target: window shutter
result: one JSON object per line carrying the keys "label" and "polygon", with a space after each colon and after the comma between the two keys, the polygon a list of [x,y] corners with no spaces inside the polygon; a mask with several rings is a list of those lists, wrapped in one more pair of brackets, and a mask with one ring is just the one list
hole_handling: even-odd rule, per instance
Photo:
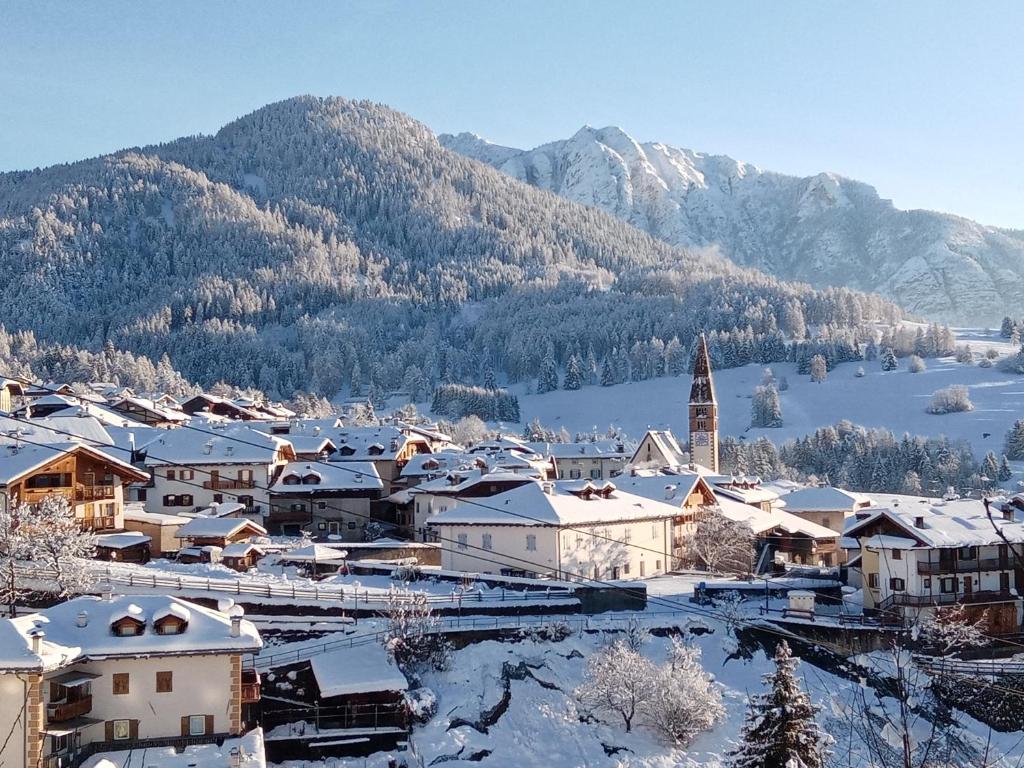
{"label": "window shutter", "polygon": [[105,722],[105,741],[109,742],[113,741],[114,731],[114,726],[113,721],[109,720]]}
{"label": "window shutter", "polygon": [[205,734],[208,735],[213,734],[214,730],[214,715],[205,715]]}
{"label": "window shutter", "polygon": [[139,720],[133,719],[129,721],[129,727],[130,737],[133,741],[138,739],[138,734]]}
{"label": "window shutter", "polygon": [[181,716],[181,736],[189,736],[189,716]]}

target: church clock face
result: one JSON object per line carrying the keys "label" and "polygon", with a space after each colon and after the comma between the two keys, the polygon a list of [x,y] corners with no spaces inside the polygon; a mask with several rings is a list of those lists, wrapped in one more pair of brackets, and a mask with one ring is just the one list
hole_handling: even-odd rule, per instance
{"label": "church clock face", "polygon": [[698,432],[693,434],[692,441],[695,446],[707,446],[710,444],[709,435],[704,432]]}

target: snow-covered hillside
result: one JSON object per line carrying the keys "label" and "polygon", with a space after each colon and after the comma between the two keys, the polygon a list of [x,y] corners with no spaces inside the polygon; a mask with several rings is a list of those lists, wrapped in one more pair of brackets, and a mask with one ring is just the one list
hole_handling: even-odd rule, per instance
{"label": "snow-covered hillside", "polygon": [[[967,366],[950,358],[928,361],[928,369],[918,374],[907,372],[905,360],[899,370],[884,373],[877,362],[863,364],[865,377],[855,376],[860,364],[848,363],[837,366],[822,384],[812,383],[807,375],[797,375],[795,363],[772,366],[777,378],[786,377],[790,388],[780,393],[785,424],[777,429],[749,429],[752,391],[761,380],[763,367],[754,365],[714,373],[720,411],[722,435],[745,436],[750,441],[763,434],[776,443],[813,432],[815,428],[845,419],[864,426],[888,428],[898,434],[941,435],[968,441],[979,458],[990,450],[1000,454],[1006,432],[1015,419],[1024,418],[1024,378],[975,365]],[[648,428],[669,428],[685,436],[690,381],[688,376],[662,378],[607,387],[593,386],[574,392],[560,390],[540,395],[519,394],[523,422],[538,418],[544,425],[556,429],[564,426],[570,433],[606,430],[610,424],[619,427],[631,436],[640,436]],[[943,415],[929,415],[925,410],[934,391],[952,384],[967,385],[975,411]]]}
{"label": "snow-covered hillside", "polygon": [[681,245],[714,245],[735,261],[784,278],[867,290],[889,296],[914,313],[951,322],[995,322],[1019,301],[1024,282],[1024,234],[990,227],[956,216],[921,210],[900,211],[869,185],[829,173],[803,178],[770,172],[725,156],[714,156],[653,142],[640,143],[616,126],[598,129],[586,126],[571,137],[526,151],[494,145],[470,133],[440,136],[444,146],[494,166],[513,177],[578,202],[603,209],[668,242]]}

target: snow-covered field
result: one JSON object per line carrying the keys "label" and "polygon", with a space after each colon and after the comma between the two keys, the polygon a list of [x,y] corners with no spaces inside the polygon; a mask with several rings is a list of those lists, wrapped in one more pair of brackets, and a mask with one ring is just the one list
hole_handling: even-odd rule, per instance
{"label": "snow-covered field", "polygon": [[[1024,418],[1024,377],[945,359],[927,361],[927,371],[910,374],[903,359],[899,370],[883,373],[878,362],[847,363],[837,366],[822,383],[812,383],[808,376],[796,374],[796,364],[772,365],[776,378],[787,377],[789,389],[780,393],[785,424],[777,429],[749,429],[752,391],[761,381],[763,367],[757,364],[713,373],[719,404],[722,435],[744,436],[750,441],[764,434],[776,443],[813,432],[816,428],[845,419],[867,427],[884,427],[898,434],[943,435],[968,441],[980,459],[988,449],[1001,454],[1004,437],[1013,420]],[[647,428],[672,429],[677,435],[686,435],[690,377],[683,375],[617,385],[611,387],[589,386],[579,391],[558,391],[537,395],[518,390],[523,424],[536,417],[548,428],[566,428],[571,434],[596,430],[603,432],[613,424],[632,437],[640,437]],[[933,391],[954,384],[967,385],[975,411],[933,416],[925,412]],[[862,364],[865,377],[854,375]],[[510,430],[521,431],[521,425],[510,426]]]}

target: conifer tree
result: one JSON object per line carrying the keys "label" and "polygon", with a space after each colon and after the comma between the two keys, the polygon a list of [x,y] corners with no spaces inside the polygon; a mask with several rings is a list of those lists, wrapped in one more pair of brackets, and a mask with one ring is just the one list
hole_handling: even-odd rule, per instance
{"label": "conifer tree", "polygon": [[1007,456],[1004,453],[1000,463],[997,477],[1000,482],[1006,482],[1012,478],[1012,471],[1008,462]]}
{"label": "conifer tree", "polygon": [[887,347],[882,354],[881,359],[881,367],[883,371],[890,371],[898,369],[899,364],[894,351],[892,347]]}
{"label": "conifer tree", "polygon": [[563,389],[568,390],[577,390],[581,389],[583,381],[583,375],[580,361],[576,355],[572,354],[567,363],[565,376],[563,382]]}
{"label": "conifer tree", "polygon": [[811,381],[817,383],[823,382],[827,376],[827,362],[823,355],[817,354],[812,357],[810,361],[810,373]]}
{"label": "conifer tree", "polygon": [[1008,432],[1006,438],[1004,453],[1009,460],[1024,460],[1024,420],[1017,420]]}
{"label": "conifer tree", "polygon": [[733,768],[822,768],[830,739],[814,720],[818,708],[814,706],[796,678],[795,671],[798,662],[793,658],[788,644],[783,640],[778,646],[775,655],[776,671],[764,677],[771,690],[752,699],[742,734],[742,741],[729,755],[729,765]]}
{"label": "conifer tree", "polygon": [[611,354],[604,359],[601,370],[600,381],[600,386],[605,387],[611,386],[616,383],[616,379],[613,360]]}
{"label": "conifer tree", "polygon": [[558,376],[557,365],[554,358],[553,349],[549,347],[548,351],[542,361],[538,377],[537,388],[537,393],[541,394],[558,389]]}

